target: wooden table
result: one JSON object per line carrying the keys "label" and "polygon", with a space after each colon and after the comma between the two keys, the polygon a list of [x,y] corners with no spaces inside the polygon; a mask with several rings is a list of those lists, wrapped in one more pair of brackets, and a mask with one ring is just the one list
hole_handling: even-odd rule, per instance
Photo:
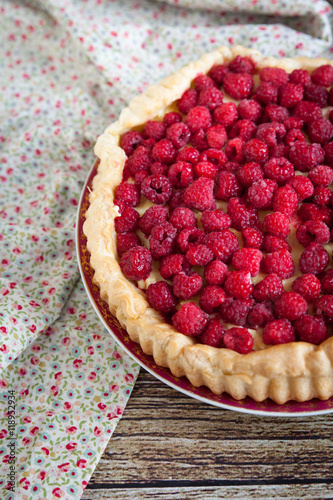
{"label": "wooden table", "polygon": [[168,387],[142,369],[125,411],[92,477],[82,498],[86,500],[189,499],[268,499],[272,498],[295,499],[316,499],[333,498],[333,444],[332,439],[333,415],[296,418],[270,417],[259,417],[216,408],[203,404]]}

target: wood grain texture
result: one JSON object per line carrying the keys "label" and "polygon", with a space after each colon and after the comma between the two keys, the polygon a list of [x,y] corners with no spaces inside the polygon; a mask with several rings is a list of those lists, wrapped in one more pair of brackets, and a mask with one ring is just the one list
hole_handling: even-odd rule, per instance
{"label": "wood grain texture", "polygon": [[86,490],[81,500],[170,500],[196,500],[200,499],[209,500],[221,499],[240,500],[269,499],[275,498],[293,500],[302,498],[303,500],[326,499],[332,499],[332,487],[325,485],[274,485],[270,486],[258,486],[236,487],[237,486],[217,487],[163,488],[150,488],[134,489],[118,488],[110,490],[108,489]]}
{"label": "wood grain texture", "polygon": [[83,500],[94,499],[189,498],[333,498],[333,466],[332,415],[294,418],[280,417],[262,417],[244,414],[209,406],[187,397],[162,383],[142,369],[139,378],[123,415],[87,487]]}

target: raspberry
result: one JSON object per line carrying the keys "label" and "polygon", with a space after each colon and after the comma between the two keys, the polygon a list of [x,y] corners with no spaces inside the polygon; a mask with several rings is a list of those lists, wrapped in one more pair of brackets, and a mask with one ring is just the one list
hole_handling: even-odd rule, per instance
{"label": "raspberry", "polygon": [[172,184],[166,176],[155,174],[145,178],[141,185],[141,194],[154,203],[159,204],[163,204],[167,202],[170,198],[172,193]]}
{"label": "raspberry", "polygon": [[190,302],[182,305],[180,309],[173,315],[172,320],[173,325],[176,329],[178,331],[186,335],[199,335],[202,333],[208,322],[209,316],[197,306],[194,302]]}
{"label": "raspberry", "polygon": [[168,203],[170,212],[171,213],[175,208],[184,206],[184,196],[185,188],[184,188],[177,190],[173,190],[173,192]]}
{"label": "raspberry", "polygon": [[247,120],[249,120],[255,123],[258,122],[261,116],[262,112],[262,108],[258,102],[254,100],[244,99],[239,103],[238,107],[238,111],[240,118]]}
{"label": "raspberry", "polygon": [[278,140],[285,136],[286,130],[283,124],[278,122],[272,122],[270,123],[264,123],[259,125],[257,129],[256,135],[257,139],[258,139],[267,144],[269,147],[276,146]]}
{"label": "raspberry", "polygon": [[180,249],[183,253],[186,253],[190,247],[194,244],[198,244],[202,243],[205,237],[205,234],[203,230],[191,227],[185,229],[180,232],[177,239],[177,243]]}
{"label": "raspberry", "polygon": [[276,87],[269,82],[263,82],[258,86],[254,95],[254,98],[260,103],[264,105],[275,104],[277,103],[278,99],[278,91],[277,87]]}
{"label": "raspberry", "polygon": [[264,237],[262,231],[256,228],[248,227],[246,227],[241,230],[243,241],[244,247],[256,248],[260,249],[262,245]]}
{"label": "raspberry", "polygon": [[232,222],[232,226],[234,229],[241,230],[246,227],[257,226],[259,221],[257,211],[254,207],[238,198],[231,198],[228,204],[227,210],[228,214],[231,218]]}
{"label": "raspberry", "polygon": [[219,86],[221,86],[227,73],[229,72],[229,68],[225,65],[216,65],[211,68],[211,69],[208,74],[213,81]]}
{"label": "raspberry", "polygon": [[322,118],[322,113],[321,109],[319,105],[313,102],[309,101],[303,101],[298,103],[295,107],[293,111],[293,115],[303,120],[305,122],[303,123],[308,123],[314,120]]}
{"label": "raspberry", "polygon": [[285,319],[278,320],[274,320],[267,324],[263,330],[263,342],[268,345],[271,344],[275,345],[293,342],[296,340],[295,332],[293,327],[289,321]]}
{"label": "raspberry", "polygon": [[333,181],[333,172],[332,168],[326,165],[319,165],[313,169],[309,173],[308,177],[314,186],[322,187],[326,187],[330,185]]}
{"label": "raspberry", "polygon": [[317,298],[318,298],[321,292],[321,284],[319,280],[315,275],[311,274],[303,274],[303,275],[295,279],[292,285],[292,290],[298,293],[304,297],[307,302],[311,303]]}
{"label": "raspberry", "polygon": [[271,158],[263,167],[264,172],[267,178],[271,179],[277,182],[277,184],[282,185],[295,176],[294,166],[284,157],[278,158]]}
{"label": "raspberry", "polygon": [[280,212],[274,212],[276,213],[266,215],[264,222],[266,230],[271,235],[283,238],[287,238],[290,232],[290,221],[288,217],[284,214]]}
{"label": "raspberry", "polygon": [[254,162],[250,162],[241,167],[237,173],[238,180],[242,186],[246,188],[251,186],[254,182],[264,178],[264,174],[262,169],[258,163]]}
{"label": "raspberry", "polygon": [[254,303],[253,299],[234,299],[230,297],[225,299],[220,308],[221,315],[225,322],[242,326],[246,324],[248,314]]}
{"label": "raspberry", "polygon": [[135,180],[135,185],[137,185],[140,189],[141,187],[142,181],[149,175],[148,171],[144,170],[141,171],[137,173],[136,173],[134,178]]}
{"label": "raspberry", "polygon": [[276,157],[277,158],[279,157],[283,157],[287,158],[289,155],[289,147],[286,145],[282,143],[281,143],[274,146],[270,147],[270,157],[272,158]]}
{"label": "raspberry", "polygon": [[227,276],[224,285],[224,289],[227,294],[228,295],[237,299],[245,299],[249,298],[253,290],[253,286],[251,280],[251,273],[247,271],[231,271]]}
{"label": "raspberry", "polygon": [[251,276],[257,276],[259,272],[260,268],[260,264],[263,257],[263,255],[261,251],[255,248],[243,248],[238,250],[233,254],[232,259],[232,265],[235,270],[242,271],[246,271],[250,272]]}
{"label": "raspberry", "polygon": [[172,213],[170,217],[169,222],[179,231],[191,227],[197,227],[197,220],[195,215],[193,211],[185,207],[177,207]]}
{"label": "raspberry", "polygon": [[273,273],[277,274],[280,278],[285,279],[289,278],[293,275],[294,271],[294,264],[290,254],[287,250],[282,249],[269,253],[264,257],[263,262],[263,269],[266,274],[270,274]]}
{"label": "raspberry", "polygon": [[221,91],[215,87],[208,87],[200,91],[198,102],[198,105],[202,106],[206,106],[209,110],[213,110],[218,106],[222,104],[223,100],[223,95]]}
{"label": "raspberry", "polygon": [[177,122],[169,126],[166,131],[166,136],[172,143],[175,148],[179,149],[184,146],[189,142],[191,135],[190,129],[185,123],[181,122]]}
{"label": "raspberry", "polygon": [[248,191],[248,197],[250,202],[255,208],[260,209],[269,209],[272,205],[273,197],[274,193],[277,188],[277,183],[270,179],[265,179],[254,182],[249,188]]}
{"label": "raspberry", "polygon": [[313,194],[312,199],[317,205],[321,206],[325,205],[327,206],[331,203],[332,193],[330,189],[326,187],[316,187],[314,190]]}
{"label": "raspberry", "polygon": [[190,163],[194,165],[199,162],[200,155],[199,151],[192,147],[187,147],[178,152],[177,161],[181,161]]}
{"label": "raspberry", "polygon": [[227,156],[228,160],[233,161],[240,163],[242,163],[244,159],[244,152],[245,142],[240,137],[236,137],[236,138],[229,140],[225,148],[225,152]]}
{"label": "raspberry", "polygon": [[125,204],[131,206],[135,206],[139,205],[140,201],[140,194],[137,186],[134,185],[127,182],[123,182],[117,186],[115,192],[115,200],[119,200],[123,202]]}
{"label": "raspberry", "polygon": [[305,142],[306,140],[304,134],[298,129],[289,129],[284,139],[285,144],[290,147],[297,141],[301,141]]}
{"label": "raspberry", "polygon": [[288,82],[289,76],[286,72],[286,71],[280,68],[269,67],[265,67],[260,70],[260,77],[261,81],[265,82],[269,82],[277,87]]}
{"label": "raspberry", "polygon": [[149,285],[146,291],[147,300],[150,306],[154,309],[160,312],[165,313],[169,313],[174,310],[177,304],[177,300],[173,294],[171,286],[164,281],[159,281]]}
{"label": "raspberry", "polygon": [[333,141],[324,146],[325,158],[326,163],[327,163],[332,166],[333,164]]}
{"label": "raspberry", "polygon": [[152,155],[154,159],[168,165],[174,162],[177,154],[177,150],[174,147],[172,143],[169,139],[162,139],[156,143],[152,150]]}
{"label": "raspberry", "polygon": [[221,200],[226,201],[233,197],[239,197],[242,192],[242,187],[239,183],[237,179],[236,175],[231,172],[223,171],[218,174],[215,194],[216,198]]}
{"label": "raspberry", "polygon": [[128,157],[132,155],[134,151],[143,140],[143,138],[142,134],[136,131],[129,131],[124,134],[121,139],[120,145],[121,147],[125,152]]}
{"label": "raspberry", "polygon": [[305,86],[304,91],[304,99],[313,102],[317,104],[322,108],[324,108],[327,104],[328,96],[328,92],[325,87],[318,85],[313,84],[309,84]]}
{"label": "raspberry", "polygon": [[199,92],[207,88],[216,88],[216,85],[214,81],[209,76],[201,74],[196,77],[193,82],[194,84],[195,89]]}
{"label": "raspberry", "polygon": [[329,120],[322,118],[315,120],[311,121],[308,126],[308,134],[311,142],[316,143],[323,145],[330,141],[333,136],[333,126]]}
{"label": "raspberry", "polygon": [[204,345],[208,345],[212,347],[222,347],[223,343],[223,338],[226,331],[224,328],[222,322],[217,319],[211,319],[208,323],[207,327],[201,335],[201,341]]}
{"label": "raspberry", "polygon": [[130,173],[134,176],[139,172],[144,170],[145,171],[149,170],[152,162],[151,158],[151,154],[149,150],[140,144],[135,150],[133,154],[127,161],[127,166],[129,167]]}
{"label": "raspberry", "polygon": [[273,303],[269,302],[256,303],[250,312],[249,312],[247,320],[248,323],[251,327],[256,329],[264,326],[275,319],[274,312]]}
{"label": "raspberry", "polygon": [[324,295],[315,301],[314,306],[314,314],[318,316],[319,315],[323,315],[324,319],[330,322],[333,318],[333,295]]}
{"label": "raspberry", "polygon": [[200,177],[200,178],[192,182],[192,184],[185,189],[184,198],[184,202],[187,207],[201,211],[209,209],[213,206],[214,202],[213,190],[214,188],[214,180],[209,178],[204,177]]}
{"label": "raspberry", "polygon": [[241,354],[247,354],[251,352],[253,348],[253,339],[251,334],[246,328],[242,328],[232,327],[225,333],[223,341],[226,348],[233,350]]}
{"label": "raspberry", "polygon": [[214,312],[225,300],[225,293],[222,288],[213,285],[209,285],[204,287],[200,295],[199,304],[202,309],[209,314]]}
{"label": "raspberry", "polygon": [[291,83],[287,83],[280,86],[279,91],[279,97],[280,105],[287,108],[292,108],[299,102],[303,99],[303,86],[299,84]]}
{"label": "raspberry", "polygon": [[312,182],[306,177],[299,175],[298,175],[288,181],[287,185],[291,186],[291,187],[296,193],[297,194],[298,202],[300,202],[311,196],[312,196],[314,188]]}
{"label": "raspberry", "polygon": [[139,145],[150,151],[153,147],[154,146],[156,141],[152,138],[147,138]]}
{"label": "raspberry", "polygon": [[130,280],[138,281],[147,279],[151,271],[152,267],[152,257],[151,252],[146,248],[141,246],[137,246],[132,248],[122,255],[119,263],[121,270],[126,278]]}
{"label": "raspberry", "polygon": [[200,162],[208,161],[213,164],[217,166],[218,171],[226,169],[226,165],[228,160],[226,155],[224,151],[217,149],[211,148],[206,150],[200,154]]}
{"label": "raspberry", "polygon": [[232,233],[229,229],[225,229],[221,231],[212,232],[205,236],[204,240],[204,244],[208,246],[212,251],[214,256],[226,263],[229,261],[232,255],[238,248],[238,240],[236,235]]}
{"label": "raspberry", "polygon": [[192,89],[187,89],[189,90],[186,90],[178,101],[178,108],[181,113],[186,114],[193,108],[197,105],[198,101],[198,93],[196,90]]}
{"label": "raspberry", "polygon": [[330,65],[323,65],[318,67],[313,71],[311,75],[311,79],[314,84],[319,85],[326,87],[330,87],[333,83],[333,67]]}
{"label": "raspberry", "polygon": [[322,292],[325,294],[333,294],[333,269],[328,269],[321,278],[321,284]]}
{"label": "raspberry", "polygon": [[201,129],[205,130],[212,125],[212,119],[211,115],[209,111],[206,107],[202,106],[196,106],[189,111],[185,119],[185,122],[188,126],[191,132],[196,132]]}
{"label": "raspberry", "polygon": [[167,221],[168,217],[168,212],[166,207],[160,206],[152,206],[143,214],[139,222],[139,227],[142,232],[146,235],[150,234],[153,227],[159,223]]}
{"label": "raspberry", "polygon": [[241,55],[237,55],[229,64],[228,67],[231,72],[236,73],[248,73],[252,74],[254,70],[255,65],[254,64],[249,58],[240,56]]}
{"label": "raspberry", "polygon": [[129,206],[125,206],[122,212],[120,217],[116,217],[114,222],[115,224],[115,231],[118,233],[132,232],[137,228],[140,217],[139,213],[133,208]]}
{"label": "raspberry", "polygon": [[329,257],[328,253],[324,247],[315,242],[314,242],[308,246],[304,250],[300,258],[299,263],[299,268],[302,273],[310,273],[316,275],[324,271],[327,266],[329,262]]}
{"label": "raspberry", "polygon": [[210,148],[213,148],[220,149],[223,147],[227,140],[227,134],[225,129],[222,124],[221,126],[220,124],[209,127],[206,132],[206,136],[207,142]]}
{"label": "raspberry", "polygon": [[192,168],[191,164],[183,161],[178,161],[170,166],[168,173],[168,178],[172,185],[177,188],[186,187],[192,182],[194,177]]}
{"label": "raspberry", "polygon": [[244,120],[239,120],[234,123],[229,133],[229,138],[232,139],[239,136],[239,137],[245,141],[248,141],[254,137],[257,129],[256,125],[251,121],[250,120],[246,120],[242,119]]}
{"label": "raspberry", "polygon": [[238,118],[238,113],[237,108],[235,104],[231,102],[226,102],[228,103],[224,103],[218,107],[214,110],[214,119],[217,123],[222,125],[227,128],[231,126]]}
{"label": "raspberry", "polygon": [[281,278],[277,274],[273,273],[268,275],[262,280],[255,285],[253,291],[253,296],[257,302],[261,302],[268,301],[274,302],[280,297],[283,292],[283,284]]}
{"label": "raspberry", "polygon": [[150,120],[146,122],[144,130],[144,136],[147,138],[152,138],[156,141],[158,141],[164,137],[165,137],[166,127],[165,123],[163,122],[158,121],[154,120]]}
{"label": "raspberry", "polygon": [[267,253],[271,253],[276,251],[279,250],[285,250],[290,253],[291,253],[291,248],[288,242],[285,239],[267,234],[264,238],[263,244],[262,246],[262,250]]}
{"label": "raspberry", "polygon": [[301,219],[305,221],[318,219],[321,220],[320,213],[320,208],[316,205],[312,203],[303,203],[298,211],[298,215]]}
{"label": "raspberry", "polygon": [[[153,174],[157,174],[167,176],[168,172],[168,166],[157,161],[156,161],[150,165],[150,173]],[[146,172],[145,170],[144,172]],[[148,176],[148,173],[147,174]]]}
{"label": "raspberry", "polygon": [[299,242],[303,247],[307,247],[310,243],[315,242],[321,245],[324,245],[328,243],[330,239],[330,231],[326,224],[320,220],[309,220],[299,226],[296,232],[296,236]]}
{"label": "raspberry", "polygon": [[223,170],[225,170],[231,172],[237,173],[240,167],[240,164],[238,162],[234,162],[228,161],[224,167]]}
{"label": "raspberry", "polygon": [[173,253],[173,254],[162,258],[159,271],[162,278],[166,279],[170,279],[176,274],[183,272],[187,273],[190,269],[190,265],[186,261],[184,255],[180,254]]}
{"label": "raspberry", "polygon": [[254,86],[254,81],[252,75],[245,73],[228,73],[225,77],[223,83],[224,90],[233,98],[239,100],[246,98],[250,95]]}
{"label": "raspberry", "polygon": [[163,120],[167,127],[169,127],[174,124],[182,121],[182,117],[180,113],[174,112],[170,112],[165,114]]}
{"label": "raspberry", "polygon": [[319,345],[329,337],[329,333],[325,324],[325,322],[322,318],[309,315],[305,315],[295,321],[294,324],[295,330],[299,341],[308,342],[315,345]]}
{"label": "raspberry", "polygon": [[186,258],[188,262],[192,265],[203,266],[207,265],[209,262],[213,260],[213,253],[206,245],[200,244],[195,244],[197,245],[192,245],[186,253]]}
{"label": "raspberry", "polygon": [[205,150],[209,147],[207,140],[205,130],[201,129],[191,135],[191,142],[192,146],[196,148],[197,150],[201,152]]}
{"label": "raspberry", "polygon": [[154,226],[149,237],[149,241],[150,249],[152,255],[155,259],[159,259],[165,256],[170,255],[173,251],[177,233],[177,229],[173,225],[168,222],[163,222]]}
{"label": "raspberry", "polygon": [[267,161],[269,156],[269,152],[268,147],[265,143],[258,139],[252,139],[245,144],[244,152],[245,158],[247,162],[253,162],[263,163]]}
{"label": "raspberry", "polygon": [[275,304],[275,313],[278,318],[284,318],[292,321],[300,317],[307,312],[308,305],[305,299],[299,293],[292,291],[283,292],[277,300]]}
{"label": "raspberry", "polygon": [[215,210],[207,210],[202,213],[201,222],[202,226],[206,233],[223,230],[224,229],[228,229],[231,225],[231,220],[230,216],[226,214],[220,208]]}
{"label": "raspberry", "polygon": [[130,249],[141,245],[141,242],[138,236],[134,233],[118,233],[116,236],[116,244],[118,256],[121,257]]}
{"label": "raspberry", "polygon": [[287,131],[291,130],[292,129],[299,129],[303,128],[304,124],[304,122],[302,119],[295,116],[293,116],[284,120],[283,123]]}
{"label": "raspberry", "polygon": [[276,104],[268,104],[265,109],[263,118],[262,122],[281,122],[279,123],[285,122],[285,120],[289,119],[290,114],[287,108],[280,106]]}
{"label": "raspberry", "polygon": [[188,273],[190,274],[180,273],[174,275],[173,282],[173,292],[175,296],[183,300],[187,300],[191,298],[197,294],[201,289],[203,284],[201,276],[197,273],[193,272]]}
{"label": "raspberry", "polygon": [[275,191],[273,199],[273,210],[276,212],[280,212],[284,214],[290,218],[296,211],[298,207],[298,199],[296,193],[290,186],[286,185],[287,186],[280,187]]}
{"label": "raspberry", "polygon": [[291,83],[298,84],[304,86],[310,83],[311,83],[311,78],[307,70],[298,69],[297,70],[293,70],[291,74],[289,76],[289,80]]}
{"label": "raspberry", "polygon": [[204,276],[208,284],[213,285],[222,285],[225,279],[228,272],[228,268],[227,265],[222,262],[218,260],[214,260],[207,265],[204,270]]}
{"label": "raspberry", "polygon": [[217,174],[217,169],[216,165],[210,162],[206,161],[199,161],[194,167],[194,173],[196,178],[201,177],[205,177],[215,179]]}

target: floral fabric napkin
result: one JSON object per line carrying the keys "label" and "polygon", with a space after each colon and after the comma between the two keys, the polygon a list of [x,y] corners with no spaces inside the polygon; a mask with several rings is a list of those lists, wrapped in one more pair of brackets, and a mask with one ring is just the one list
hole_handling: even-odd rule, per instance
{"label": "floral fabric napkin", "polygon": [[100,323],[90,304],[79,276],[75,254],[75,218],[80,192],[94,159],[93,148],[97,135],[113,120],[132,97],[203,53],[223,45],[239,44],[256,48],[266,55],[283,56],[329,56],[332,51],[332,8],[325,0],[172,0],[168,2],[143,0],[32,0],[12,1],[0,0],[0,361],[0,499],[79,499],[123,411],[138,374],[138,366],[117,345]]}

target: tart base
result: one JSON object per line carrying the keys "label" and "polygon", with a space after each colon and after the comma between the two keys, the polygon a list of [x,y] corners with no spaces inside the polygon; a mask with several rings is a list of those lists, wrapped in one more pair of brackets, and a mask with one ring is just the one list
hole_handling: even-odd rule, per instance
{"label": "tart base", "polygon": [[139,343],[145,353],[153,356],[156,364],[169,368],[176,377],[185,375],[195,387],[205,385],[215,394],[226,392],[238,400],[248,396],[259,402],[269,398],[280,404],[292,399],[301,402],[316,398],[325,400],[333,396],[333,337],[318,346],[302,342],[279,345],[242,355],[225,348],[215,348],[197,343],[194,338],[188,337],[178,332],[170,325],[164,322],[162,317],[149,306],[144,293],[124,277],[118,264],[114,228],[114,220],[119,214],[113,200],[115,188],[121,182],[126,156],[123,150],[119,147],[121,135],[134,128],[139,127],[149,120],[163,115],[190,85],[191,81],[200,73],[206,74],[213,65],[227,63],[237,55],[251,56],[259,69],[265,66],[280,67],[290,72],[296,69],[306,69],[310,71],[323,64],[333,64],[325,59],[313,59],[301,58],[280,60],[272,58],[264,58],[256,51],[237,46],[232,49],[224,47],[205,55],[196,62],[192,63],[164,79],[161,83],[148,88],[146,92],[134,98],[126,109],[122,111],[118,121],[110,125],[98,139],[94,151],[100,159],[98,173],[93,181],[93,190],[90,196],[90,206],[86,213],[84,232],[87,237],[87,247],[91,255],[91,266],[95,269],[94,281],[99,286],[102,299],[106,301],[111,311],[127,331],[132,340]]}

